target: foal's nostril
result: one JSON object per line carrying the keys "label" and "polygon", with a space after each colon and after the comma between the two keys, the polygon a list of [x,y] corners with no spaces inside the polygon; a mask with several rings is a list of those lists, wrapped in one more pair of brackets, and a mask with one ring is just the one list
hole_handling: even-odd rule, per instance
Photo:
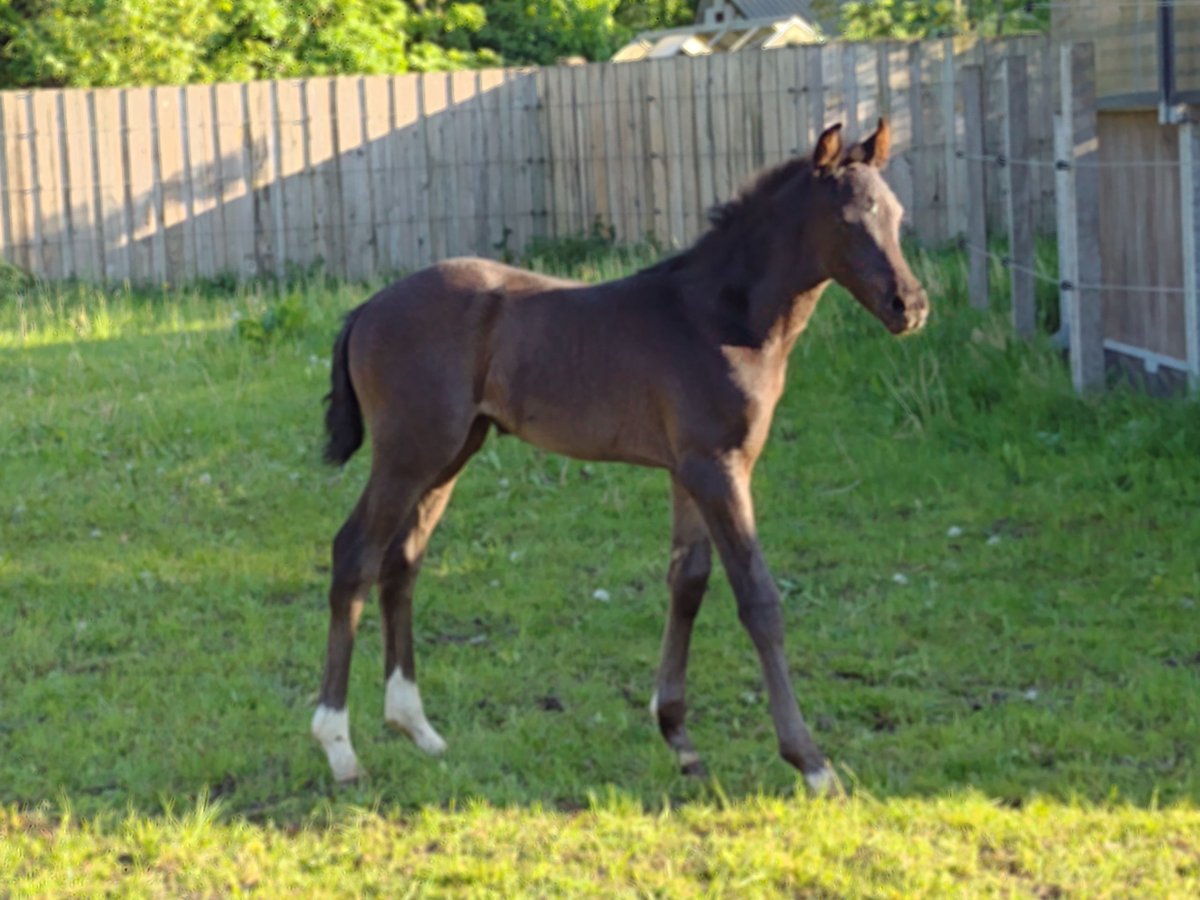
{"label": "foal's nostril", "polygon": [[897,295],[892,298],[891,305],[892,311],[898,314],[903,314],[907,311],[905,303],[899,295]]}

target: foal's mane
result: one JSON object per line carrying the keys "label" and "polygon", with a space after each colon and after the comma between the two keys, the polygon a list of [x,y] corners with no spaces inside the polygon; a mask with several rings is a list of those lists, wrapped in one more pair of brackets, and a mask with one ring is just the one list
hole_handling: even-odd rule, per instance
{"label": "foal's mane", "polygon": [[713,207],[709,212],[708,217],[714,231],[720,232],[744,224],[746,220],[754,221],[759,219],[762,209],[780,188],[798,174],[812,169],[812,161],[806,157],[799,157],[761,172],[731,200]]}
{"label": "foal's mane", "polygon": [[708,215],[710,226],[690,247],[642,270],[642,273],[662,274],[678,271],[694,259],[711,257],[714,253],[726,254],[731,251],[756,250],[761,248],[758,234],[759,226],[770,220],[767,207],[777,192],[793,179],[812,170],[812,161],[806,157],[799,157],[759,173],[733,198],[710,209]]}

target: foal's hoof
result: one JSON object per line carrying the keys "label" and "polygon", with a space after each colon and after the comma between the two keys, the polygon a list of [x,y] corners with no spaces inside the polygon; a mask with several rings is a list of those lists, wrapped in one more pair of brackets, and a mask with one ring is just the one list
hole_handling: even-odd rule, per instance
{"label": "foal's hoof", "polygon": [[688,777],[703,779],[708,778],[708,771],[698,753],[694,751],[689,750],[678,753],[681,774]]}
{"label": "foal's hoof", "polygon": [[810,796],[817,798],[836,798],[845,796],[844,790],[838,777],[831,766],[827,762],[822,768],[813,772],[804,774],[804,779]]}
{"label": "foal's hoof", "polygon": [[422,751],[431,756],[441,756],[447,749],[447,745],[444,739],[427,723],[415,726],[393,719],[389,719],[385,722],[393,730],[406,736]]}
{"label": "foal's hoof", "polygon": [[367,775],[366,771],[355,762],[352,767],[341,772],[334,771],[334,776],[336,784],[340,787],[347,787],[355,785],[360,781],[366,779]]}

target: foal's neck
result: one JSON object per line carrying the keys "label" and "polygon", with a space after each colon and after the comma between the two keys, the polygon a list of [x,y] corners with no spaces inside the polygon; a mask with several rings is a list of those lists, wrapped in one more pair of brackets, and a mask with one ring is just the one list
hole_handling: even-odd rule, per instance
{"label": "foal's neck", "polygon": [[736,258],[707,257],[702,253],[697,255],[700,278],[708,285],[712,302],[719,307],[727,298],[737,298],[746,327],[756,346],[766,354],[784,360],[807,325],[829,281],[810,260],[802,258],[780,261],[768,259],[771,249],[761,247],[745,251]]}

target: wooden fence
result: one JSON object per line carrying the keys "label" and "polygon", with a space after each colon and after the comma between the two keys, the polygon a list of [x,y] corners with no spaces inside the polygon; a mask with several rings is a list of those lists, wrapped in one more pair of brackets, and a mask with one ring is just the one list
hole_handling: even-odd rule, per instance
{"label": "wooden fence", "polygon": [[[1048,40],[1028,37],[996,41],[842,44],[641,63],[155,88],[0,92],[0,251],[5,259],[42,277],[161,283],[229,273],[242,277],[275,275],[322,260],[333,273],[355,279],[417,267],[450,255],[518,253],[535,236],[566,236],[610,225],[619,241],[655,239],[664,247],[687,245],[704,229],[708,207],[731,196],[755,170],[809,150],[822,126],[844,120],[851,134],[865,134],[882,113],[893,120],[895,157],[888,176],[908,211],[907,224],[925,242],[949,241],[963,232],[975,197],[968,196],[958,86],[964,66],[980,66],[986,84],[999,80],[1002,60],[1015,55],[1027,60],[1030,152],[1052,155],[1056,62]],[[1033,194],[1034,221],[1044,232],[1054,230],[1054,172],[1038,172]],[[985,152],[1002,152],[1002,115],[987,90]],[[1004,179],[987,177],[986,217],[998,227],[1004,220]]]}

